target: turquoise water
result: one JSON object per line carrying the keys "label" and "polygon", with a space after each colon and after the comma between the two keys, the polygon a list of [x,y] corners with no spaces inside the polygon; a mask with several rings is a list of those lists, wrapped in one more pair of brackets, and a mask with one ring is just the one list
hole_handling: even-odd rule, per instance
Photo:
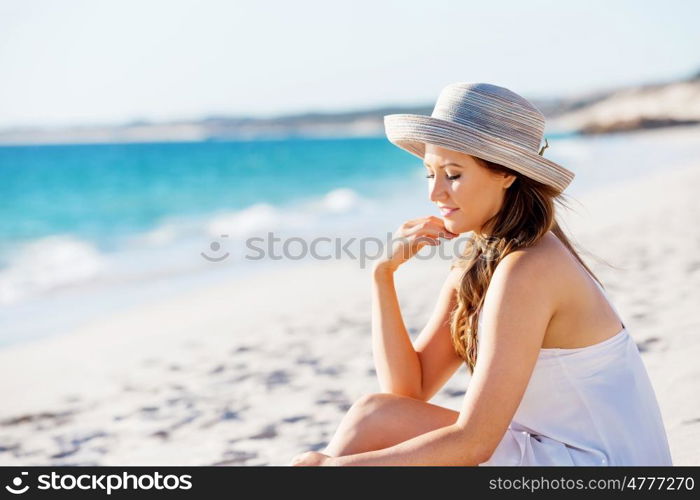
{"label": "turquoise water", "polygon": [[[265,263],[248,261],[243,255],[244,243],[252,236],[273,232],[279,238],[360,235],[381,237],[409,218],[440,214],[429,199],[421,160],[380,138],[294,139],[268,141],[21,146],[0,146],[0,345],[70,330],[69,326],[101,313],[218,280],[229,280],[261,268]],[[660,168],[672,169],[700,156],[700,140],[687,134],[685,139],[641,133],[591,137],[547,135],[550,146],[544,155],[577,173],[567,193],[573,197],[607,183],[622,182]],[[225,254],[232,257],[216,265],[202,256]]]}
{"label": "turquoise water", "polygon": [[405,177],[408,160],[383,139],[296,140],[281,141],[79,145],[0,147],[0,170],[2,177],[0,188],[0,243],[27,241],[57,233],[68,234],[93,242],[104,250],[114,250],[121,236],[154,229],[164,218],[172,216],[203,216],[219,210],[239,210],[257,203],[268,203],[278,207],[299,199],[320,196],[338,187],[350,188],[368,197],[375,196],[385,180]]}

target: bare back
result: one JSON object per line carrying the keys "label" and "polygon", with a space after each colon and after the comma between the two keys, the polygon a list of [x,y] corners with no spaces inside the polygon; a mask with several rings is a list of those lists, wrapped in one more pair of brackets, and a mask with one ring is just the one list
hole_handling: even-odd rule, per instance
{"label": "bare back", "polygon": [[556,297],[557,307],[547,327],[541,348],[554,348],[569,349],[589,346],[607,340],[621,331],[624,326],[602,291],[592,277],[557,237],[549,231],[532,251],[545,252],[555,272],[551,273],[552,290]]}

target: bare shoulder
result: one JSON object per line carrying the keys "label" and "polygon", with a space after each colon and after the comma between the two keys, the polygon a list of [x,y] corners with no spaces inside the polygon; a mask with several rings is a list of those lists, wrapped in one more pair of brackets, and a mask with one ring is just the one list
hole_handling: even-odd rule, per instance
{"label": "bare shoulder", "polygon": [[519,249],[505,256],[495,269],[487,294],[487,302],[489,295],[495,296],[503,308],[511,307],[509,301],[517,298],[518,302],[525,304],[530,303],[532,314],[537,314],[551,318],[557,307],[557,301],[560,296],[562,283],[558,277],[565,265],[567,250],[554,234],[548,232],[537,244],[531,247]]}
{"label": "bare shoulder", "polygon": [[[519,249],[508,254],[500,261],[494,273],[495,278],[502,280],[518,277],[528,280],[535,280],[539,283],[543,283],[547,289],[553,289],[558,282],[557,274],[566,263],[568,251],[558,238],[552,233],[548,231],[537,244],[531,247]],[[464,268],[456,266],[450,269],[445,281],[446,286],[458,287],[464,274]]]}
{"label": "bare shoulder", "polygon": [[556,282],[557,265],[552,265],[552,258],[557,259],[557,251],[549,238],[532,247],[519,249],[505,256],[496,266],[485,294],[480,319],[483,323],[481,338],[485,351],[493,356],[503,356],[512,349],[522,354],[534,364],[534,359],[542,346],[548,327],[558,308],[558,296]]}
{"label": "bare shoulder", "polygon": [[547,232],[537,244],[531,247],[519,249],[505,256],[496,269],[502,268],[500,272],[527,274],[533,274],[535,278],[548,284],[551,289],[558,281],[556,275],[569,260],[569,251],[553,233]]}
{"label": "bare shoulder", "polygon": [[[571,262],[570,252],[553,233],[547,232],[536,245],[514,251],[505,256],[498,264],[491,279],[486,296],[492,295],[502,292],[503,287],[507,285],[517,293],[539,294],[537,300],[553,301],[562,295],[566,284],[563,278]],[[451,268],[444,281],[444,287],[457,290],[462,282],[464,269],[458,266]]]}

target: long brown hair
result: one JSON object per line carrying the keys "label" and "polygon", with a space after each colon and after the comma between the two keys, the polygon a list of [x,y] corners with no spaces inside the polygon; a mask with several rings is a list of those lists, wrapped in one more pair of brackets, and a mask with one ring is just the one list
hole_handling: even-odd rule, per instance
{"label": "long brown hair", "polygon": [[539,182],[504,166],[477,157],[482,165],[492,171],[513,174],[517,178],[506,191],[501,209],[484,224],[483,228],[490,228],[483,237],[477,230],[466,245],[463,252],[453,263],[451,268],[460,267],[464,269],[457,295],[457,303],[450,316],[450,327],[453,346],[458,355],[465,361],[471,373],[475,367],[477,354],[477,331],[480,312],[488,286],[498,263],[507,255],[515,250],[533,245],[551,230],[598,283],[603,284],[581,258],[557,222],[555,214],[556,204],[569,208],[566,196],[550,186]]}

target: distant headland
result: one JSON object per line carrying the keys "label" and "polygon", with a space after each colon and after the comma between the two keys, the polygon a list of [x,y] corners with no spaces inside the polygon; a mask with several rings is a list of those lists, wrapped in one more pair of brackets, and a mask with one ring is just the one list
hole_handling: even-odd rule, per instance
{"label": "distant headland", "polygon": [[[0,129],[0,145],[25,144],[118,143],[132,142],[209,141],[270,139],[294,137],[319,138],[384,136],[383,116],[392,113],[431,114],[433,104],[409,107],[391,106],[346,112],[326,113],[314,112],[273,117],[208,116],[197,120],[162,122],[153,122],[142,120],[112,125],[92,125],[61,127],[29,127]],[[664,82],[613,88],[562,98],[530,99],[547,117],[547,132],[560,133],[599,134],[700,123],[700,71],[688,78]]]}

